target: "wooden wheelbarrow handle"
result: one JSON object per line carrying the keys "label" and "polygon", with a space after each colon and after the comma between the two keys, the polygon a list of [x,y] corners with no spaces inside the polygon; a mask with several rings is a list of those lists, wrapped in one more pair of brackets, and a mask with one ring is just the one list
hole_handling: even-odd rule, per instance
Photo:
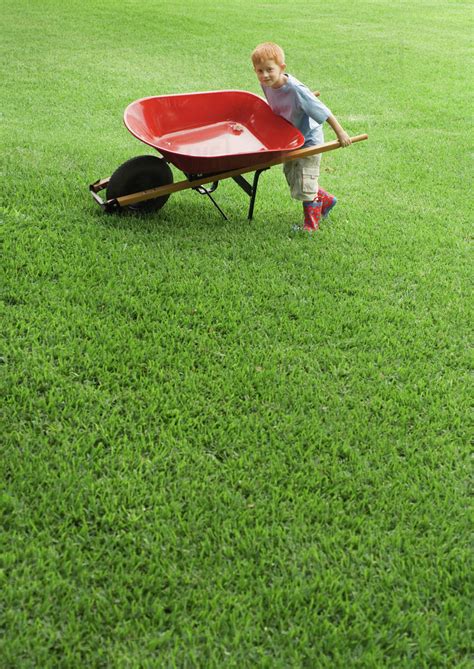
{"label": "wooden wheelbarrow handle", "polygon": [[[249,172],[254,172],[268,169],[273,166],[308,156],[325,152],[340,148],[340,143],[336,140],[319,145],[294,150],[276,158],[260,164],[203,177],[192,181],[187,180],[176,182],[138,193],[122,196],[117,198],[118,204],[122,207],[132,205],[138,202],[144,201],[190,188],[195,188],[208,183],[215,182],[228,178],[242,175]],[[351,137],[352,143],[363,141],[368,139],[368,134],[363,134]],[[105,179],[90,186],[91,190],[97,192],[100,186],[105,183]]]}

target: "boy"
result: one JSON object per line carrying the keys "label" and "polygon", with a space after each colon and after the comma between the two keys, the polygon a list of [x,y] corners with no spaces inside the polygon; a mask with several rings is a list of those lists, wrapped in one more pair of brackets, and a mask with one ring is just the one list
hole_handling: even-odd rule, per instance
{"label": "boy", "polygon": [[[341,145],[345,147],[351,144],[351,139],[328,108],[319,101],[307,87],[292,76],[285,73],[286,66],[283,50],[276,44],[268,42],[256,47],[251,56],[254,68],[266,98],[273,112],[283,117],[299,129],[305,138],[304,147],[314,146],[324,142],[322,123],[327,121],[336,134]],[[310,231],[318,230],[321,218],[326,218],[337,201],[336,197],[320,188],[318,182],[320,171],[321,153],[311,156],[284,163],[284,172],[293,198],[304,202],[304,229]]]}

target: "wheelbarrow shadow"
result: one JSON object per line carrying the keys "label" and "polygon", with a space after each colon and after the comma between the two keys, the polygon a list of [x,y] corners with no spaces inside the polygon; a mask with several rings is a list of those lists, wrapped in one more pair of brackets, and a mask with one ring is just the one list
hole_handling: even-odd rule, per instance
{"label": "wheelbarrow shadow", "polygon": [[147,233],[154,235],[158,233],[167,237],[180,237],[190,234],[205,237],[210,235],[226,237],[230,233],[243,228],[247,230],[259,225],[258,219],[250,221],[245,216],[240,207],[232,206],[230,200],[226,203],[228,211],[225,220],[217,210],[211,209],[206,202],[200,202],[192,198],[185,197],[179,203],[177,198],[165,208],[158,212],[148,213],[121,211],[104,215],[101,211],[94,210],[93,214],[94,218],[102,227],[131,232],[135,231],[140,234]]}

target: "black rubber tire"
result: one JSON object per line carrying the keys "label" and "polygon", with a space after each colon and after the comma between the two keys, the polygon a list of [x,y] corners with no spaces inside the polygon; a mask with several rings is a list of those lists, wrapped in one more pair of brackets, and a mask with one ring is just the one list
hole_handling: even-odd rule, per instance
{"label": "black rubber tire", "polygon": [[[156,156],[148,155],[133,158],[122,164],[112,175],[108,184],[106,194],[108,200],[173,183],[173,174],[165,160]],[[169,194],[122,208],[130,211],[147,213],[161,209],[168,199]]]}

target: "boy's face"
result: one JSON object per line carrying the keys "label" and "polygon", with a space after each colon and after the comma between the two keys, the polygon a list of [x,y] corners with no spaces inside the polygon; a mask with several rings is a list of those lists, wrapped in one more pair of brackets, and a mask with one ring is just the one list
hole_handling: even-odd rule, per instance
{"label": "boy's face", "polygon": [[284,76],[285,64],[280,65],[271,59],[259,62],[255,67],[255,71],[259,80],[262,85],[267,87],[278,88],[286,83],[286,77]]}

